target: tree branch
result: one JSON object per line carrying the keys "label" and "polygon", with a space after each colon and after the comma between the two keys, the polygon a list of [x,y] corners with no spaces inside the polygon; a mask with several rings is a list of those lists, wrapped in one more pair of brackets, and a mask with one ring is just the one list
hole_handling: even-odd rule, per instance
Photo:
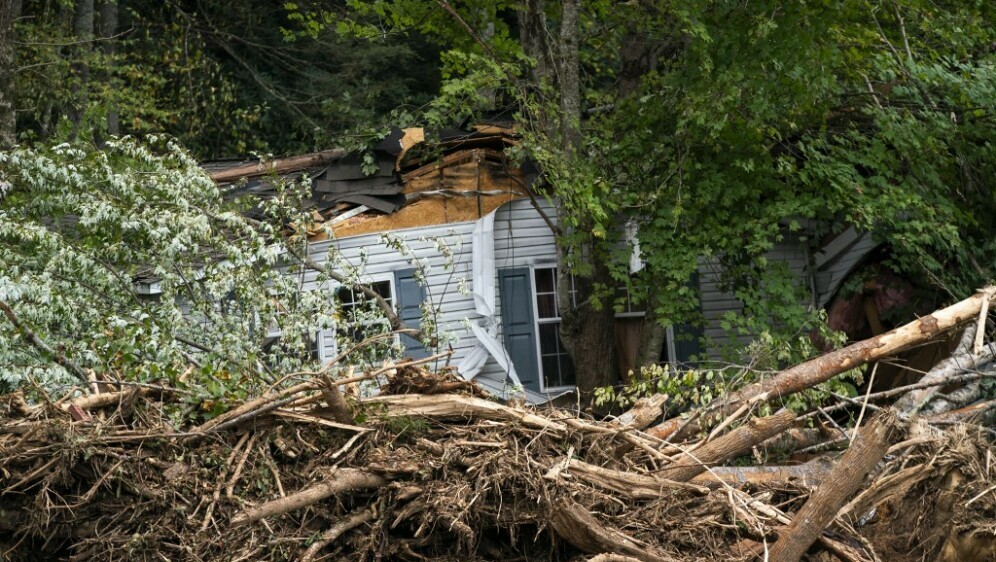
{"label": "tree branch", "polygon": [[41,352],[52,357],[54,361],[85,383],[89,383],[89,379],[83,369],[71,361],[62,353],[55,350],[44,341],[22,322],[7,302],[0,300],[0,308],[15,327],[28,342]]}

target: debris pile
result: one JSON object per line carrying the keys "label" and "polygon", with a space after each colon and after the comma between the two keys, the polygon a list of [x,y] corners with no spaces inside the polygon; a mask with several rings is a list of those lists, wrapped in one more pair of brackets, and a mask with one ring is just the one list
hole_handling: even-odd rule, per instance
{"label": "debris pile", "polygon": [[[183,395],[166,387],[123,385],[94,394],[29,406],[18,393],[0,397],[0,560],[256,560],[587,560],[606,562],[713,560],[986,561],[996,557],[996,459],[991,419],[995,401],[984,396],[992,377],[993,346],[980,341],[991,289],[892,332],[787,370],[683,416],[667,417],[665,395],[642,398],[631,410],[608,420],[592,420],[575,412],[498,403],[451,373],[428,373],[414,360],[335,379],[333,369],[304,375],[205,422],[176,414]],[[964,327],[963,347],[918,383],[801,413],[777,408],[778,400],[841,369],[879,360],[903,348]],[[353,383],[375,378],[386,380],[377,396],[358,397],[348,391]],[[974,384],[983,387],[967,408],[952,397]],[[844,411],[858,422],[852,430],[836,425]]]}

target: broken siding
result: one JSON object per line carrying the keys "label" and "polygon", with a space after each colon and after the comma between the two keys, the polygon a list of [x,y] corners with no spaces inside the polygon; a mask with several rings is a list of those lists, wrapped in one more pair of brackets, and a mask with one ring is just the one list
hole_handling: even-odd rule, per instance
{"label": "broken siding", "polygon": [[[503,269],[536,266],[555,266],[557,257],[556,240],[547,223],[527,198],[508,202],[497,210],[494,225],[494,242],[496,277],[496,317],[501,318],[501,307],[502,297],[497,280],[497,272]],[[493,358],[489,359],[478,377],[481,384],[500,395],[505,389],[505,373]],[[556,224],[556,212],[551,203],[541,199],[538,204],[545,214]],[[498,341],[504,342],[504,333],[499,325]],[[527,298],[534,298],[531,293]]]}
{"label": "broken siding", "polygon": [[[395,272],[411,268],[413,256],[429,266],[426,276],[425,298],[438,308],[437,322],[440,330],[454,335],[458,340],[452,344],[454,353],[448,364],[456,364],[477,343],[465,325],[465,319],[476,317],[472,295],[460,293],[460,279],[466,280],[466,286],[470,287],[472,251],[471,236],[475,222],[465,222],[437,226],[393,231],[391,235],[404,239],[414,255],[405,256],[385,243],[381,234],[370,234],[314,243],[310,246],[310,254],[315,261],[324,264],[331,249],[338,254],[343,263],[361,269],[360,282],[391,280],[395,299],[398,288],[393,286]],[[430,238],[438,237],[447,242],[453,252],[452,267],[446,268],[447,258],[442,255],[432,240],[418,241],[421,237]],[[325,357],[332,358],[336,352],[333,330],[327,330],[322,333]],[[306,271],[305,276],[305,290],[326,290],[332,298],[332,286],[318,287],[316,272]],[[435,367],[445,366],[444,361]]]}
{"label": "broken siding", "polygon": [[825,306],[830,300],[857,265],[873,250],[879,245],[869,232],[859,233],[854,227],[850,227],[824,246],[815,256],[815,262],[818,272],[815,279],[817,301],[820,306]]}

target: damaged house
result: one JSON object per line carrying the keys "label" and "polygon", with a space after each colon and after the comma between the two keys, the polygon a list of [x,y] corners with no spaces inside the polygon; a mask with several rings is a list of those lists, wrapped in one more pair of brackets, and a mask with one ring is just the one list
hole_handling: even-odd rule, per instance
{"label": "damaged house", "polygon": [[[396,130],[373,149],[373,160],[335,150],[271,162],[265,169],[256,164],[217,162],[203,165],[214,180],[239,192],[265,198],[274,191],[270,178],[275,171],[287,178],[307,177],[312,183],[312,196],[305,202],[321,229],[315,230],[309,245],[310,258],[321,265],[332,255],[359,271],[359,280],[391,304],[405,323],[415,326],[429,310],[438,332],[445,335],[438,349],[425,349],[415,338],[399,336],[407,354],[418,359],[449,349],[453,353],[435,367],[449,366],[502,398],[523,395],[529,403],[541,403],[574,390],[574,366],[560,343],[556,290],[557,243],[551,228],[557,216],[550,202],[530,195],[535,172],[511,165],[504,151],[517,143],[512,123],[492,122],[465,129],[442,131],[430,147],[421,129]],[[784,261],[806,286],[812,287],[812,305],[824,306],[857,263],[876,246],[869,235],[848,230],[816,250],[801,236],[787,237],[770,252],[769,259]],[[686,363],[696,357],[718,357],[721,346],[731,344],[730,336],[719,327],[722,316],[742,309],[736,298],[723,290],[717,264],[703,261],[698,276],[704,327],[676,326],[669,328],[660,355],[661,362]],[[631,306],[617,313],[616,343],[621,374],[634,367],[644,312]],[[328,290],[344,312],[361,304],[364,297],[345,286],[319,287],[315,271],[299,273],[304,290]],[[314,351],[322,362],[338,354],[334,327],[316,333]],[[702,341],[712,342],[708,349],[701,348]],[[640,268],[638,258],[630,268]]]}

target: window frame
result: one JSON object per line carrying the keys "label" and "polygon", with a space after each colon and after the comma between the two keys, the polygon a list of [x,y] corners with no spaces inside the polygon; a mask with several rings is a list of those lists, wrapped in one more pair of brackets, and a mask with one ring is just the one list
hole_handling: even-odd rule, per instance
{"label": "window frame", "polygon": [[[541,343],[540,326],[544,324],[557,324],[558,347],[560,343],[560,327],[562,323],[557,296],[556,286],[557,280],[556,273],[557,263],[542,262],[529,264],[530,274],[529,278],[533,308],[533,321],[535,329],[534,333],[536,352],[536,358],[539,375],[539,385],[541,393],[552,393],[577,390],[577,384],[546,387],[546,375],[543,364],[543,351]],[[554,285],[554,306],[557,313],[557,317],[540,318],[540,313],[537,298],[540,294],[537,289],[536,282],[536,270],[550,269],[553,273]],[[571,294],[573,305],[577,305],[577,291],[573,276]],[[541,294],[551,294],[546,291]],[[574,359],[567,354],[571,361]],[[575,381],[576,379],[576,366],[575,368]]]}
{"label": "window frame", "polygon": [[[371,276],[368,280],[358,281],[359,284],[370,286],[380,283],[387,283],[388,289],[390,293],[390,298],[386,299],[393,310],[397,311],[396,289],[393,271],[388,273]],[[336,283],[331,286],[330,295],[334,302],[338,304],[337,295],[341,289],[349,289],[355,293],[350,285],[341,283]],[[333,338],[333,344],[334,356],[337,356],[340,352],[339,348],[338,333],[341,327],[337,324],[330,328]],[[400,340],[399,334],[392,334],[391,343],[395,345],[399,344]],[[362,325],[373,325],[374,321],[358,323]],[[351,304],[354,306],[358,303],[354,300]]]}

